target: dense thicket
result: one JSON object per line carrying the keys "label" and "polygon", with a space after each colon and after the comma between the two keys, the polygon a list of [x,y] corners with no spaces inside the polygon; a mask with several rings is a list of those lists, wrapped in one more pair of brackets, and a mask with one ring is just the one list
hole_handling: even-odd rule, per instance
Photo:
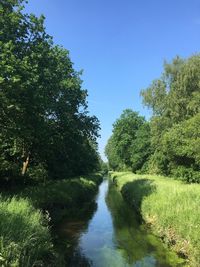
{"label": "dense thicket", "polygon": [[98,164],[98,158],[96,140],[98,135],[99,123],[96,117],[88,115],[87,106],[87,91],[82,89],[81,84],[80,74],[73,69],[73,65],[69,57],[68,51],[58,46],[54,45],[52,38],[47,34],[44,25],[44,17],[37,18],[33,15],[24,14],[23,9],[23,0],[1,0],[0,3],[0,177],[7,180],[13,178],[16,182],[16,178],[25,177],[44,180],[48,177],[58,179],[81,174],[94,170]]}
{"label": "dense thicket", "polygon": [[[116,124],[114,124],[113,134],[108,143],[106,150],[110,165],[114,169],[123,169],[122,162],[127,167],[131,167],[134,171],[140,169],[145,163],[145,168],[147,172],[174,176],[185,180],[189,182],[200,182],[200,55],[195,55],[186,60],[176,57],[170,64],[164,63],[164,71],[160,78],[153,81],[147,89],[140,91],[143,98],[143,103],[151,109],[153,113],[149,123],[145,125],[146,129],[141,129],[137,134],[137,139],[134,131],[135,127],[138,128],[138,121],[126,122],[123,127],[120,126],[121,131],[117,130]],[[136,165],[140,158],[140,165]],[[125,122],[122,116],[120,120]],[[146,151],[147,155],[142,154]],[[131,132],[129,129],[131,126]]]}
{"label": "dense thicket", "polygon": [[121,116],[113,125],[113,133],[108,142],[105,151],[106,155],[108,159],[110,168],[117,170],[124,170],[129,169],[135,172],[136,171],[146,167],[144,165],[148,158],[150,153],[150,130],[148,122],[145,121],[144,117],[140,116],[137,112],[128,109],[123,112]]}

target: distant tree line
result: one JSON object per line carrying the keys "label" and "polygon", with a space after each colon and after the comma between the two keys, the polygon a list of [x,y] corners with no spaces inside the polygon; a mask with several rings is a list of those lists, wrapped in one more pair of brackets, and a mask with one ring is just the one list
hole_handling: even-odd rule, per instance
{"label": "distant tree line", "polygon": [[47,179],[60,179],[90,172],[99,167],[99,158],[96,140],[98,136],[99,122],[97,118],[88,114],[87,103],[87,91],[82,89],[82,82],[80,78],[80,73],[74,70],[68,51],[54,44],[52,37],[47,34],[44,25],[44,16],[38,17],[24,13],[23,6],[23,0],[0,0],[0,7],[0,177],[1,181],[26,181],[30,180],[43,181]]}
{"label": "distant tree line", "polygon": [[113,124],[113,133],[109,140],[105,151],[109,161],[110,168],[117,170],[128,169],[134,172],[142,172],[166,175],[180,178],[188,182],[200,182],[200,55],[198,54],[184,60],[177,56],[171,63],[164,63],[164,70],[160,78],[153,81],[151,85],[146,89],[141,91],[141,95],[143,98],[143,103],[152,110],[152,117],[148,122],[137,113],[130,110],[125,110],[119,119]]}

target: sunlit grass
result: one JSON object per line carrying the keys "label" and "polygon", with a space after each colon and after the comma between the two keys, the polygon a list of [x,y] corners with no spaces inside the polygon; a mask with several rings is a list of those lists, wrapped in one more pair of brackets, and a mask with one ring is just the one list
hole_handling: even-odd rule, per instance
{"label": "sunlit grass", "polygon": [[99,183],[102,181],[102,175],[95,174],[72,179],[50,182],[36,186],[29,187],[12,197],[7,194],[0,196],[0,266],[5,267],[22,267],[45,266],[50,266],[49,263],[53,266],[61,266],[54,262],[58,262],[58,256],[54,247],[53,246],[48,223],[52,224],[52,218],[49,217],[49,212],[55,221],[59,221],[64,216],[75,216],[81,213],[85,206],[86,202],[91,203],[97,191]]}
{"label": "sunlit grass", "polygon": [[35,209],[30,202],[26,199],[18,199],[15,197],[6,199],[0,198],[0,266],[15,266],[28,267],[40,262],[46,256],[51,254],[52,248],[51,240],[48,228],[45,224],[44,219],[40,212]]}
{"label": "sunlit grass", "polygon": [[126,173],[112,173],[111,175],[120,189],[125,199],[135,208],[139,211],[146,222],[150,224],[154,232],[155,233],[160,236],[179,253],[189,257],[192,266],[200,266],[200,185],[196,184],[185,184],[179,181],[165,177],[148,175],[136,175],[128,172]]}

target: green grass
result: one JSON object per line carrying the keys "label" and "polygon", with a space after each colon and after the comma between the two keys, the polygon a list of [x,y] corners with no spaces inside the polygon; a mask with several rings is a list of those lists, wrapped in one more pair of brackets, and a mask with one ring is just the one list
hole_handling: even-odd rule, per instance
{"label": "green grass", "polygon": [[62,219],[63,216],[68,217],[72,217],[81,214],[93,200],[98,189],[98,186],[102,180],[102,176],[98,174],[71,179],[58,181],[53,181],[46,184],[27,188],[13,196],[9,196],[8,192],[5,196],[0,196],[0,266],[6,267],[58,266],[55,261],[59,260],[55,248],[53,244],[49,226]]}
{"label": "green grass", "polygon": [[121,191],[122,195],[127,201],[131,205],[140,213],[145,222],[149,224],[155,234],[161,237],[166,242],[176,251],[180,254],[188,257],[191,266],[200,266],[200,185],[196,184],[185,184],[180,181],[165,177],[148,175],[138,175],[127,172],[121,173],[111,173],[111,176]]}
{"label": "green grass", "polygon": [[21,193],[21,196],[29,198],[32,202],[34,206],[43,210],[47,210],[50,215],[51,219],[54,223],[62,219],[62,217],[73,217],[81,213],[81,209],[85,209],[92,201],[96,194],[98,189],[98,186],[102,180],[102,174],[93,174],[90,175],[69,179],[57,181],[53,181],[46,184],[35,187],[30,187],[25,190]]}
{"label": "green grass", "polygon": [[29,200],[14,197],[6,199],[0,197],[0,266],[4,267],[11,266],[19,266],[26,267],[33,266],[34,263],[42,263],[42,259],[50,255],[52,251],[52,245],[49,230],[45,221],[40,211],[36,210],[32,205]]}

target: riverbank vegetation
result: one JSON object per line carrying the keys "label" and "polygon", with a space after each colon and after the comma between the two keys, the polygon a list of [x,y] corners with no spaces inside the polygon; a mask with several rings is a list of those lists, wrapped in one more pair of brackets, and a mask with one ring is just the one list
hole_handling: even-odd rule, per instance
{"label": "riverbank vegetation", "polygon": [[6,267],[7,266],[32,266],[35,264],[40,264],[46,259],[53,257],[53,246],[48,226],[47,225],[47,219],[42,215],[41,211],[35,209],[32,204],[30,200],[21,198],[15,196],[11,198],[0,198],[0,266]]}
{"label": "riverbank vegetation", "polygon": [[64,217],[69,218],[74,218],[83,214],[82,209],[86,209],[93,201],[98,189],[99,184],[102,182],[102,173],[95,173],[89,175],[77,177],[78,178],[67,179],[59,181],[51,181],[47,184],[34,187],[28,187],[19,194],[24,198],[29,198],[35,207],[43,210],[44,211],[46,210],[50,216],[51,220],[51,224],[60,221]]}
{"label": "riverbank vegetation", "polygon": [[54,243],[54,234],[50,232],[53,226],[64,218],[69,219],[81,217],[94,203],[94,199],[99,185],[102,180],[102,175],[97,173],[91,175],[83,176],[71,179],[67,179],[60,181],[52,181],[45,185],[30,186],[24,189],[20,192],[16,193],[12,196],[7,192],[3,194],[0,199],[0,262],[1,266],[20,266],[24,267],[35,266],[59,266],[65,266],[63,262],[61,264],[59,254],[57,253],[57,249]]}
{"label": "riverbank vegetation", "polygon": [[177,57],[170,63],[164,63],[164,70],[160,78],[153,81],[149,87],[141,91],[144,105],[150,108],[152,112],[151,118],[147,121],[135,111],[128,109],[123,111],[122,115],[116,121],[113,125],[113,131],[105,150],[108,159],[110,171],[122,171],[125,173],[114,173],[114,180],[121,190],[123,196],[141,215],[145,222],[151,226],[154,232],[158,235],[176,251],[183,256],[190,259],[191,266],[200,266],[200,246],[199,231],[200,211],[199,207],[200,199],[200,189],[199,185],[200,181],[200,81],[200,55],[198,54],[186,59],[182,59]]}
{"label": "riverbank vegetation", "polygon": [[1,192],[0,201],[0,266],[18,266],[22,267],[35,266],[62,266],[54,263],[58,259],[51,234],[52,226],[64,216],[77,216],[92,203],[101,179],[100,175],[87,175],[101,169],[102,162],[97,151],[97,140],[100,127],[98,119],[89,114],[87,103],[87,91],[82,87],[81,72],[75,71],[68,51],[62,47],[55,45],[53,39],[46,31],[44,24],[44,16],[38,17],[32,14],[26,14],[23,5],[27,1],[19,0],[0,1],[0,137],[0,188]]}
{"label": "riverbank vegetation", "polygon": [[117,121],[113,125],[113,133],[108,142],[105,151],[109,161],[110,169],[117,170],[130,170],[134,172],[157,174],[178,178],[190,183],[200,183],[200,146],[200,83],[200,55],[198,54],[186,59],[182,59],[177,57],[170,63],[164,63],[164,70],[160,78],[153,81],[151,85],[146,89],[141,91],[141,95],[143,98],[143,103],[152,110],[152,116],[148,122],[136,112],[129,110],[125,110]]}
{"label": "riverbank vegetation", "polygon": [[199,217],[200,211],[199,207],[200,199],[200,187],[196,184],[191,184],[189,185],[173,179],[154,175],[140,175],[127,172],[112,172],[111,175],[112,179],[121,192],[123,197],[133,208],[139,212],[143,219],[151,228],[154,233],[163,239],[164,242],[166,243],[181,256],[186,258],[189,262],[189,266],[200,266],[200,232]]}

